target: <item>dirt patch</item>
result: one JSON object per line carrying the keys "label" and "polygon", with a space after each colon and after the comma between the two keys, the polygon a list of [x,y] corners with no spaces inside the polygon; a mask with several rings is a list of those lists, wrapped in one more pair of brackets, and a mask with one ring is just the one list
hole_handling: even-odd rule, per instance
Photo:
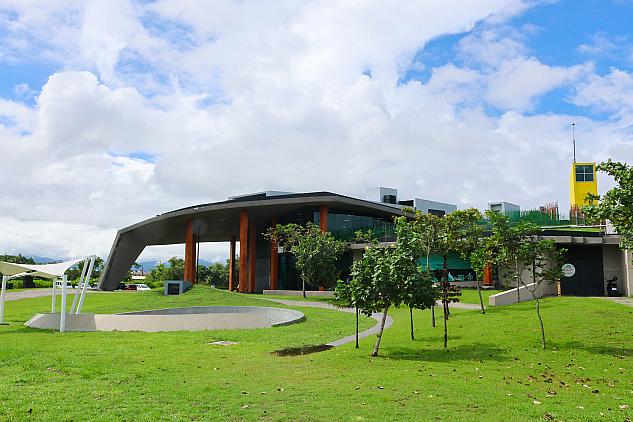
{"label": "dirt patch", "polygon": [[296,347],[287,348],[279,350],[272,352],[273,355],[280,356],[295,356],[304,355],[321,352],[332,348],[335,346],[324,344],[319,345],[312,345]]}

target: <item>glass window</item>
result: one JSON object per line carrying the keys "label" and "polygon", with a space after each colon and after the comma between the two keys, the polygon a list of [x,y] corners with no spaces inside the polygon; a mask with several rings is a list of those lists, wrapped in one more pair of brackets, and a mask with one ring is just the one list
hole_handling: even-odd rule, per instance
{"label": "glass window", "polygon": [[576,182],[590,182],[594,180],[593,165],[577,165],[575,168]]}

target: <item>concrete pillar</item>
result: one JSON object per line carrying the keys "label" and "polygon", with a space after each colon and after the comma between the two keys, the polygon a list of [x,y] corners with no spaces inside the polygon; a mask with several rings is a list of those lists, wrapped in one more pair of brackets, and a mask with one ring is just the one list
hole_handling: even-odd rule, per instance
{"label": "concrete pillar", "polygon": [[196,273],[196,237],[193,232],[193,223],[190,219],[186,224],[185,243],[184,275],[184,280],[190,282],[195,283]]}
{"label": "concrete pillar", "polygon": [[234,284],[235,260],[236,240],[236,236],[231,236],[230,241],[229,265],[229,271],[228,278],[229,276],[228,285],[228,290],[233,292],[234,288]]}
{"label": "concrete pillar", "polygon": [[320,228],[322,232],[327,232],[328,230],[328,208],[322,205],[320,208]]}
{"label": "concrete pillar", "polygon": [[[271,246],[270,253],[270,262],[269,285],[269,289],[274,290],[278,290],[278,247],[277,242],[271,240],[270,245]],[[277,225],[277,217],[272,218],[271,226],[274,227]]]}
{"label": "concrete pillar", "polygon": [[243,293],[247,291],[248,259],[248,245],[249,219],[247,210],[242,210],[240,216],[240,260],[239,283],[238,290]]}
{"label": "concrete pillar", "polygon": [[248,292],[252,293],[256,291],[255,285],[256,263],[256,226],[254,222],[250,222],[249,228],[248,243],[248,258],[249,262],[248,279]]}

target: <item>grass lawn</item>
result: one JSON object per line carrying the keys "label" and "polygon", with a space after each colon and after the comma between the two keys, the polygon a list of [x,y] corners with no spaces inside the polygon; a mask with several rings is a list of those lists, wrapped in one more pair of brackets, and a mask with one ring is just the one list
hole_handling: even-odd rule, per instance
{"label": "grass lawn", "polygon": [[[480,304],[478,293],[476,288],[461,288],[462,294],[460,298],[460,302],[464,303],[473,304]],[[502,292],[504,290],[488,289],[481,289],[484,306],[488,308],[488,300],[489,296]]]}
{"label": "grass lawn", "polygon": [[[0,328],[0,420],[307,420],[366,420],[377,421],[400,420],[543,420],[622,421],[633,416],[631,409],[618,406],[633,406],[633,308],[597,299],[573,298],[548,298],[542,306],[550,348],[541,350],[533,302],[488,309],[486,316],[474,311],[454,309],[449,324],[449,352],[442,350],[442,329],[430,327],[430,311],[415,311],[416,341],[409,340],[408,309],[393,309],[394,326],[385,332],[379,358],[369,358],[374,338],[362,339],[359,351],[352,344],[311,355],[291,357],[276,357],[269,352],[283,347],[323,343],[353,333],[354,314],[299,307],[307,316],[306,322],[284,327],[258,330],[154,333],[106,332],[61,334],[30,329],[20,325],[35,312],[49,309],[48,297],[7,302],[6,315],[11,324]],[[263,301],[251,296],[199,287],[179,297],[162,297],[158,292],[93,294],[86,299],[86,311],[111,312],[172,306],[209,305],[261,305]],[[207,343],[217,340],[239,341],[235,346],[214,346]],[[362,319],[363,327],[372,326],[373,320]]]}

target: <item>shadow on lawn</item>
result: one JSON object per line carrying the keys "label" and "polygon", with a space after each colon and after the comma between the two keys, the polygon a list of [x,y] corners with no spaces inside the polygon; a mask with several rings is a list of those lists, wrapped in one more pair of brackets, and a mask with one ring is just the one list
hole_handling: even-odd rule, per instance
{"label": "shadow on lawn", "polygon": [[548,342],[548,349],[564,350],[571,351],[582,351],[597,355],[607,355],[620,358],[627,358],[633,356],[633,349],[627,345],[620,346],[620,347],[612,345],[590,345],[577,341],[560,343],[558,342]]}
{"label": "shadow on lawn", "polygon": [[445,351],[440,344],[437,348],[415,348],[405,347],[387,348],[384,350],[383,357],[396,360],[423,361],[444,362],[465,360],[463,361],[481,361],[479,360],[506,361],[512,359],[503,354],[504,350],[493,344],[483,343],[475,343],[467,346],[450,347]]}

